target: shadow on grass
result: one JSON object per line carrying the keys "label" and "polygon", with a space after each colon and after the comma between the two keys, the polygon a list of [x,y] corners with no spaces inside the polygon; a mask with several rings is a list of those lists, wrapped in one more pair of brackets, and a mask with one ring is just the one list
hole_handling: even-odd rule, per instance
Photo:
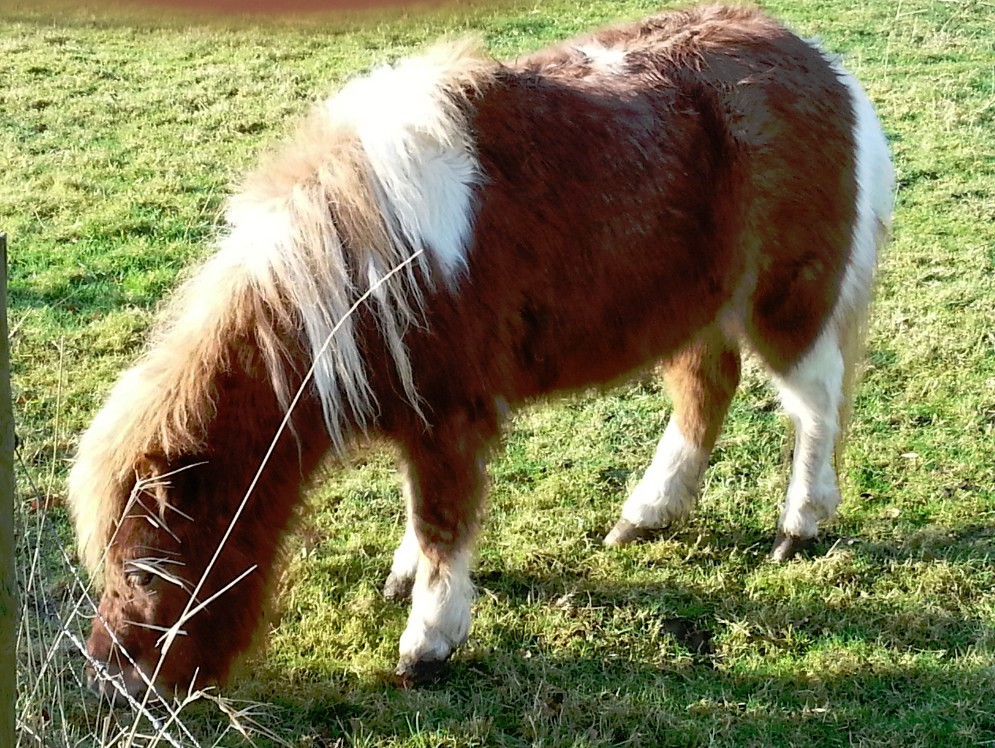
{"label": "shadow on grass", "polygon": [[[797,571],[835,563],[827,580],[784,595],[754,582],[779,570],[758,553],[744,555],[742,584],[718,588],[713,584],[635,584],[591,579],[582,573],[533,574],[517,570],[486,570],[474,579],[499,610],[457,655],[441,681],[413,690],[399,689],[388,671],[365,676],[341,671],[315,672],[303,690],[259,697],[276,705],[284,734],[296,745],[406,744],[415,745],[853,745],[944,745],[982,742],[995,734],[995,714],[988,697],[995,682],[991,656],[992,622],[985,617],[942,608],[929,599],[913,609],[885,593],[859,594],[895,566],[936,558],[986,564],[995,548],[995,530],[978,524],[953,531],[922,531],[893,544],[855,543],[840,551],[839,537],[821,540],[810,561],[796,564]],[[769,538],[738,529],[698,538],[699,546],[766,548]],[[382,621],[403,622],[407,608],[383,602],[372,611]],[[358,568],[346,557],[328,573],[355,581]],[[543,627],[536,617],[554,610],[560,619]],[[857,587],[855,595],[833,595],[834,589]]]}

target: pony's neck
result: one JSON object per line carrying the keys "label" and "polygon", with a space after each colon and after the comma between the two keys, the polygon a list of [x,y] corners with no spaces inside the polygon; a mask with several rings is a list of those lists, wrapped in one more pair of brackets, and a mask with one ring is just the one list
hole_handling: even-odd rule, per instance
{"label": "pony's neck", "polygon": [[[264,362],[251,332],[247,337],[235,341],[227,357],[227,366],[216,374],[213,416],[207,425],[201,458],[210,477],[206,482],[212,487],[212,502],[220,514],[231,517],[250,489],[246,523],[257,521],[265,526],[260,531],[282,535],[300,499],[304,485],[329,449],[330,441],[317,398],[307,389],[287,420],[285,400],[274,389],[268,362]],[[300,375],[291,372],[284,378],[295,392],[300,383]]]}

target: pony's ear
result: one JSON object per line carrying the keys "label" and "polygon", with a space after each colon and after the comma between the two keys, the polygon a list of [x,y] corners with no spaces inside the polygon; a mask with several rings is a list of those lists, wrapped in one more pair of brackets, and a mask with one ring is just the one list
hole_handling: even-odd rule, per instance
{"label": "pony's ear", "polygon": [[146,452],[137,461],[135,467],[136,488],[140,488],[143,493],[154,496],[161,515],[168,504],[167,490],[168,486],[168,478],[163,478],[168,472],[167,460],[163,454]]}
{"label": "pony's ear", "polygon": [[160,453],[146,452],[136,461],[135,471],[139,480],[148,481],[153,481],[159,478],[168,471],[167,465],[167,461],[164,455]]}

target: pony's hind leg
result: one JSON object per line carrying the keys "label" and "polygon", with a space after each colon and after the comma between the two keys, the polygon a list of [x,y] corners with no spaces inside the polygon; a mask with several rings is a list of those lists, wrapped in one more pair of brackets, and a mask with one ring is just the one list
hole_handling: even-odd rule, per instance
{"label": "pony's hind leg", "polygon": [[[472,542],[477,528],[485,487],[485,456],[497,431],[495,420],[488,413],[481,416],[462,413],[434,426],[431,434],[420,434],[405,445],[410,496],[410,528],[419,549],[411,596],[411,607],[407,625],[400,639],[397,674],[406,681],[416,683],[432,678],[455,649],[467,639],[471,622],[471,607],[474,591],[469,572]],[[401,553],[402,565],[408,564],[406,542],[402,541]]]}
{"label": "pony's hind leg", "polygon": [[783,404],[795,426],[795,444],[792,471],[786,498],[778,523],[778,532],[770,556],[775,560],[786,560],[810,543],[817,535],[819,521],[834,517],[841,499],[832,459],[840,427],[839,416],[845,395],[844,390],[845,362],[835,324],[831,323],[803,358],[785,373],[774,377]]}
{"label": "pony's hind leg", "polygon": [[[831,460],[838,445],[841,420],[849,416],[855,383],[857,360],[861,356],[878,252],[887,239],[894,199],[894,175],[887,142],[870,101],[853,77],[844,73],[840,79],[849,87],[855,116],[854,137],[857,194],[855,223],[837,234],[853,237],[838,299],[814,344],[787,370],[772,366],[783,403],[796,426],[795,452],[787,496],[779,521],[778,534],[770,556],[776,560],[785,560],[816,536],[818,521],[835,516],[841,498]],[[804,317],[798,307],[787,319],[758,321],[770,330],[800,327]],[[775,286],[773,298],[810,300],[820,295],[787,289],[780,282]],[[774,358],[784,363],[789,358],[783,355]],[[829,226],[826,236],[840,228]]]}
{"label": "pony's hind leg", "polygon": [[674,412],[660,441],[651,464],[623,506],[620,519],[604,541],[606,545],[615,546],[645,538],[687,516],[696,503],[708,459],[722,426],[740,378],[740,354],[737,346],[726,339],[718,329],[711,329],[674,357],[665,365],[665,380],[674,401]]}

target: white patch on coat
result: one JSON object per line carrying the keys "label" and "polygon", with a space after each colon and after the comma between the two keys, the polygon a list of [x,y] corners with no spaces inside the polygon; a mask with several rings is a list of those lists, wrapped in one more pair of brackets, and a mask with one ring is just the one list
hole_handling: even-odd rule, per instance
{"label": "white patch on coat", "polygon": [[624,503],[621,514],[621,518],[640,528],[661,528],[685,518],[694,508],[709,455],[707,451],[689,442],[683,434],[675,419],[671,418],[656,450],[654,458],[639,483]]}
{"label": "white patch on coat", "polygon": [[795,425],[795,447],[791,478],[778,527],[786,534],[801,538],[816,537],[819,521],[833,517],[840,502],[840,495],[831,461],[838,432],[838,417],[843,394],[844,363],[835,328],[830,325],[804,357],[786,375],[774,378],[782,403]]}
{"label": "white patch on coat", "polygon": [[472,192],[481,179],[480,167],[466,119],[450,92],[453,54],[447,46],[427,54],[401,60],[393,66],[379,66],[367,76],[353,80],[324,105],[329,120],[353,128],[370,163],[375,183],[375,192],[389,227],[399,241],[415,249],[424,248],[434,255],[452,283],[466,268],[466,252],[472,229],[473,213]]}
{"label": "white patch on coat", "polygon": [[469,572],[469,551],[462,551],[453,555],[447,564],[436,566],[423,555],[420,559],[412,595],[412,603],[407,626],[400,639],[399,651],[401,661],[424,662],[445,660],[468,636],[471,623],[471,606],[475,595]]}
{"label": "white patch on coat", "polygon": [[877,261],[877,251],[890,229],[895,198],[895,176],[887,140],[872,103],[858,81],[835,60],[829,60],[840,81],[848,87],[854,115],[854,131],[857,191],[856,202],[857,213],[853,231],[852,252],[846,269],[837,307],[837,317],[852,309],[857,309],[869,303]]}
{"label": "white patch on coat", "polygon": [[401,541],[393,555],[391,570],[390,574],[398,579],[413,580],[416,575],[421,553],[420,545],[410,516],[406,523],[405,531]]}
{"label": "white patch on coat", "polygon": [[598,72],[608,74],[617,74],[624,73],[626,69],[626,51],[620,48],[606,47],[600,44],[592,43],[575,47],[575,49],[583,54],[589,59],[591,68]]}

